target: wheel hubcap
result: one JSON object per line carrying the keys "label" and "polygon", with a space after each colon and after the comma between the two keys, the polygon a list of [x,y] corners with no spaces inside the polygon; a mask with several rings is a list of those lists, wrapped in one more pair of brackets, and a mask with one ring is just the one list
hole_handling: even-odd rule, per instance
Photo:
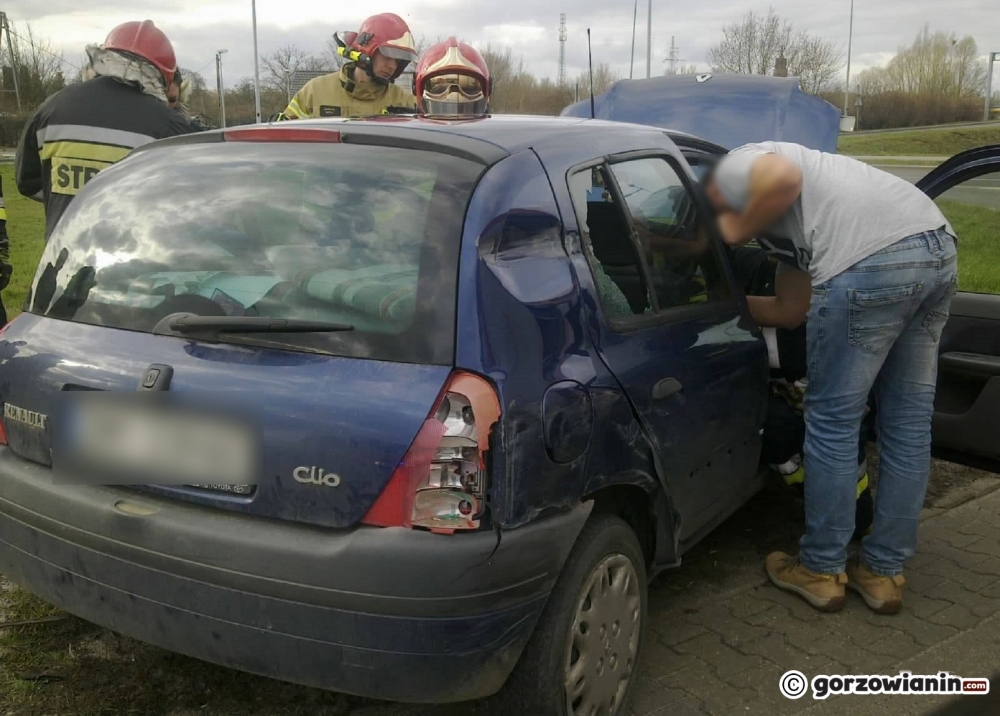
{"label": "wheel hubcap", "polygon": [[592,572],[583,589],[573,624],[567,640],[565,676],[565,687],[568,713],[574,716],[613,716],[619,709],[633,673],[641,630],[641,586],[631,560],[617,553],[606,558]]}

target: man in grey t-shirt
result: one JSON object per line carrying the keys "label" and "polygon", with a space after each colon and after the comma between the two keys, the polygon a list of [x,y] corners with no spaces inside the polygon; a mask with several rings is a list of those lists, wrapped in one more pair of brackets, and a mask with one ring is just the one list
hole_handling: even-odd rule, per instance
{"label": "man in grey t-shirt", "polygon": [[[721,161],[705,182],[707,196],[718,213],[719,229],[728,245],[742,245],[754,239],[782,262],[773,297],[748,297],[749,309],[760,325],[793,328],[808,317],[805,470],[806,528],[797,557],[776,551],[766,558],[768,576],[778,587],[798,594],[819,610],[832,611],[844,606],[846,585],[859,593],[874,611],[893,614],[902,608],[903,562],[915,552],[917,526],[930,468],[930,427],[936,381],[938,344],[957,285],[954,232],[934,202],[908,182],[852,159],[786,143],[768,142],[736,148]],[[857,442],[868,396],[875,388],[881,457],[873,531],[864,539],[859,559],[847,564],[847,547],[854,529]]]}

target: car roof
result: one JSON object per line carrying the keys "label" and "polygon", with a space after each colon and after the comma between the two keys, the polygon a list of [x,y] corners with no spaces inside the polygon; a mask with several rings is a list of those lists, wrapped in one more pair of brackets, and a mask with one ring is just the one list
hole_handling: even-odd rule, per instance
{"label": "car roof", "polygon": [[380,138],[406,140],[420,144],[434,144],[457,153],[470,154],[486,164],[492,164],[507,156],[526,150],[579,142],[582,154],[595,154],[627,151],[654,143],[661,146],[665,135],[672,138],[694,138],[687,134],[644,125],[581,118],[544,116],[498,115],[472,120],[448,121],[412,116],[387,115],[389,116],[355,119],[327,118],[244,126],[213,130],[166,140],[171,145],[220,140],[227,131],[237,130],[288,129],[305,128],[341,131],[345,135],[370,136],[373,143],[381,143]]}

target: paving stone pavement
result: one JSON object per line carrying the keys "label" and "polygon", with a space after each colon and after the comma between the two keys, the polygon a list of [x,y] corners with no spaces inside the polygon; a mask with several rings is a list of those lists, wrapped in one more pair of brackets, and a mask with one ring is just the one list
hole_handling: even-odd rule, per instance
{"label": "paving stone pavement", "polygon": [[[942,670],[965,677],[991,677],[1000,671],[1000,490],[989,493],[948,510],[928,510],[921,525],[919,554],[907,564],[903,614],[892,616],[875,616],[853,592],[843,612],[821,615],[795,596],[777,590],[768,582],[759,559],[753,564],[752,549],[713,593],[685,581],[684,567],[660,577],[653,585],[650,598],[650,631],[645,645],[644,664],[633,706],[633,716],[704,714],[894,714],[928,713],[957,699],[933,696],[838,696],[821,702],[808,695],[796,701],[781,696],[778,679],[788,670],[798,670],[810,678],[818,674],[897,674],[904,669],[916,674],[935,674]],[[984,699],[982,713],[1000,713],[994,701],[988,709]],[[695,548],[691,560],[704,563],[705,555]],[[961,700],[966,705],[984,697],[965,696]]]}

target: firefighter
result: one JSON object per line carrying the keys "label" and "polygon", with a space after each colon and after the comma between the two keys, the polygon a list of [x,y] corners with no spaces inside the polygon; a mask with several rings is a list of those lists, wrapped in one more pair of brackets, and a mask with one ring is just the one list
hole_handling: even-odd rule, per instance
{"label": "firefighter", "polygon": [[[9,240],[7,232],[7,214],[3,198],[2,181],[0,181],[0,293],[10,284],[12,272],[12,267],[9,261]],[[2,300],[2,295],[0,295],[0,325],[5,325],[7,322],[7,312]]]}
{"label": "firefighter", "polygon": [[488,113],[492,86],[489,70],[483,57],[472,47],[451,36],[448,40],[433,45],[422,54],[417,67],[415,87],[419,111],[424,116],[443,119],[458,119],[482,117]]}
{"label": "firefighter", "polygon": [[183,116],[168,106],[166,93],[177,70],[174,50],[167,36],[149,20],[124,23],[113,29],[102,46],[88,48],[92,79],[66,87],[45,101],[26,125],[15,157],[15,176],[18,189],[23,195],[45,202],[47,241],[59,219],[73,198],[95,174],[120,160],[136,147],[163,138],[193,132],[194,128]]}
{"label": "firefighter", "polygon": [[410,63],[418,59],[412,35],[405,21],[395,14],[384,13],[367,18],[357,33],[349,33],[342,39],[338,33],[335,37],[339,46],[338,54],[349,60],[340,71],[312,79],[299,90],[282,113],[278,115],[279,121],[323,117],[358,117],[379,115],[388,112],[413,112],[416,106],[415,96],[394,83]]}

